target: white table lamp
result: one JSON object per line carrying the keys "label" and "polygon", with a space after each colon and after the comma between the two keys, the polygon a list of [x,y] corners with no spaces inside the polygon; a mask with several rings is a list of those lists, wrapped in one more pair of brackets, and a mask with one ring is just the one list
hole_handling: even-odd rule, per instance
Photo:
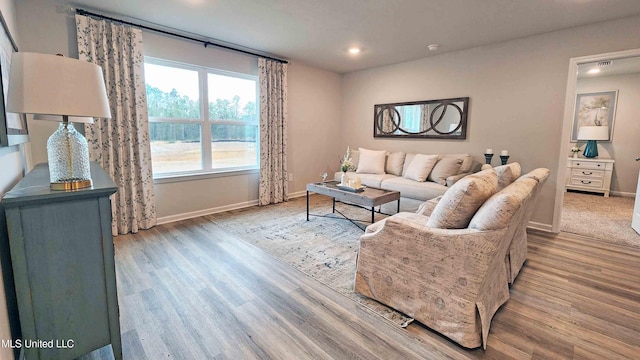
{"label": "white table lamp", "polygon": [[609,130],[608,126],[583,126],[579,128],[577,140],[586,140],[587,144],[584,150],[583,155],[587,158],[594,158],[598,156],[597,144],[597,140],[609,140]]}
{"label": "white table lamp", "polygon": [[95,64],[66,57],[35,53],[18,52],[13,54],[10,72],[7,111],[19,113],[34,114],[34,119],[45,120],[62,121],[57,131],[52,134],[47,143],[51,188],[55,190],[73,190],[92,186],[87,141],[73,126],[72,122],[93,123],[93,117],[104,118],[111,118],[106,90],[101,68]]}

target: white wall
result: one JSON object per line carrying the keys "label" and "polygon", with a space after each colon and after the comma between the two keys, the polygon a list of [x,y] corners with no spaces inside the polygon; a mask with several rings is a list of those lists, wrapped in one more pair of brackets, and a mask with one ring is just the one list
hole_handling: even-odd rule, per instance
{"label": "white wall", "polygon": [[[616,21],[603,23],[516,40],[374,69],[346,74],[343,78],[343,94],[342,119],[345,127],[341,138],[343,146],[431,153],[469,152],[479,161],[483,161],[484,149],[509,150],[510,160],[520,162],[524,171],[545,166],[553,171],[543,190],[532,221],[551,226],[555,196],[556,180],[568,69],[569,58],[640,47],[640,16]],[[443,140],[402,140],[374,139],[372,133],[374,104],[460,97],[470,96],[467,139],[463,141]],[[494,157],[493,164],[498,164],[500,160]]]}
{"label": "white wall", "polygon": [[[0,207],[0,278],[4,279],[0,283],[0,339],[7,340],[12,338],[11,333],[10,323],[13,323],[14,329],[18,326],[17,322],[17,309],[15,306],[15,291],[12,289],[5,289],[5,286],[13,286],[13,280],[11,279],[9,251],[4,212]],[[0,148],[0,197],[18,182],[22,176],[26,166],[26,161],[23,159],[24,155],[24,145],[6,147]],[[16,25],[16,18],[15,5],[13,0],[0,0],[0,10],[4,18],[15,41],[20,45],[20,39],[18,35],[18,29]],[[0,359],[4,360],[13,359],[14,355],[10,348],[0,347]]]}
{"label": "white wall", "polygon": [[[617,105],[611,142],[598,142],[599,158],[612,158],[616,160],[612,178],[612,191],[630,194],[635,194],[637,186],[639,163],[634,160],[640,155],[640,142],[638,138],[640,131],[640,74],[631,74],[608,76],[601,76],[578,79],[576,87],[578,93],[612,90],[618,90]],[[585,142],[578,142],[577,146],[584,148]],[[575,142],[570,146],[576,146]]]}
{"label": "white wall", "polygon": [[[338,156],[343,151],[337,147],[339,143],[341,86],[340,75],[297,63],[290,63],[289,68],[289,132],[288,165],[295,178],[289,188],[290,193],[303,192],[307,182],[319,180],[319,174],[337,167]],[[186,215],[195,215],[257,201],[259,174],[237,175],[170,183],[155,184],[158,217],[162,220],[173,220]],[[23,37],[23,51],[30,51],[50,53],[62,53],[71,57],[77,57],[75,22],[73,17],[57,11],[55,2],[43,0],[22,0],[17,3],[17,11]],[[257,58],[188,42],[144,31],[143,36],[145,55],[249,74],[257,74]],[[32,121],[29,124],[32,135],[33,163],[46,162],[46,140],[58,125],[52,122]]]}

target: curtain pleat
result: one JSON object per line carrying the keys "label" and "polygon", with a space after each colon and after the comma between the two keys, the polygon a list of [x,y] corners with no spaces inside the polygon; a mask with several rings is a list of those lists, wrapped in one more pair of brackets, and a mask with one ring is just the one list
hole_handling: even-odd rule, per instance
{"label": "curtain pleat", "polygon": [[288,192],[287,155],[287,64],[261,58],[258,60],[259,70],[260,96],[260,171],[259,194],[259,204],[264,205],[286,201]]}
{"label": "curtain pleat", "polygon": [[141,30],[104,20],[100,20],[76,14],[77,36],[79,59],[94,63],[102,67],[112,115],[111,119],[95,119],[95,124],[85,124],[85,135],[89,144],[90,160],[98,162],[110,175],[118,187],[118,192],[111,197],[112,207],[112,231],[114,235],[139,232],[137,231],[157,225],[154,193],[145,84],[144,79],[144,60]]}

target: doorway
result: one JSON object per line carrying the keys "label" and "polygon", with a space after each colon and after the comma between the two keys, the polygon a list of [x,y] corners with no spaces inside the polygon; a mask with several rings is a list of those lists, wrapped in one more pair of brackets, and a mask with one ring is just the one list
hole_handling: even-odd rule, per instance
{"label": "doorway", "polygon": [[[634,160],[640,155],[640,146],[637,137],[640,132],[637,116],[640,111],[640,49],[570,59],[563,125],[561,151],[559,158],[555,214],[552,228],[553,232],[564,231],[591,236],[607,241],[640,246],[640,237],[631,227],[640,163]],[[598,156],[594,158],[585,158],[586,132],[595,129],[601,133],[596,148]],[[579,148],[578,159],[573,159],[570,150],[573,146]],[[567,184],[573,189],[587,192],[564,192]],[[611,190],[612,197],[606,197],[596,192],[607,193]],[[579,131],[584,127],[585,132],[580,135]]]}

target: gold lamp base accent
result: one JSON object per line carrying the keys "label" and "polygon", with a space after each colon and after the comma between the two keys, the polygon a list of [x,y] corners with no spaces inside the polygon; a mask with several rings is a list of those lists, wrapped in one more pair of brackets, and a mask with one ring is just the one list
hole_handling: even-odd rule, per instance
{"label": "gold lamp base accent", "polygon": [[56,191],[69,191],[87,188],[92,186],[92,180],[72,180],[50,183],[50,189]]}

